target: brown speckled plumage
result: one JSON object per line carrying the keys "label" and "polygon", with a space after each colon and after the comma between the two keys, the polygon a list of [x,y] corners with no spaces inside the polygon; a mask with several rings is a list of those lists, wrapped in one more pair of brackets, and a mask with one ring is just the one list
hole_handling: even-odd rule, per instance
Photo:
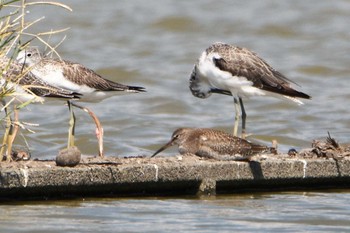
{"label": "brown speckled plumage", "polygon": [[192,71],[189,82],[189,88],[194,96],[200,98],[207,98],[213,93],[228,95],[232,95],[234,99],[235,111],[235,121],[233,129],[233,135],[237,136],[239,118],[242,117],[242,139],[246,134],[246,114],[243,102],[243,97],[258,96],[271,96],[292,101],[300,105],[304,103],[298,98],[310,99],[310,96],[302,92],[300,92],[292,88],[292,82],[279,72],[273,68],[262,59],[252,52],[247,49],[234,46],[222,43],[214,43],[203,52],[197,61]]}
{"label": "brown speckled plumage", "polygon": [[144,87],[129,86],[114,82],[110,80],[104,78],[90,69],[78,63],[75,63],[70,61],[54,59],[43,59],[39,64],[39,66],[46,66],[49,64],[52,66],[62,67],[63,75],[73,82],[79,85],[86,85],[99,91],[123,91],[136,92],[140,92],[144,91]]}
{"label": "brown speckled plumage", "polygon": [[[287,78],[282,74],[273,68],[255,53],[245,48],[237,47],[223,43],[215,43],[208,47],[205,51],[207,55],[211,53],[216,53],[221,57],[217,59],[213,57],[213,62],[219,70],[230,72],[234,76],[245,77],[247,80],[252,82],[254,87],[270,92],[288,96],[308,99],[312,98],[309,95],[295,90],[291,86],[292,81]],[[190,89],[195,97],[206,98],[205,93],[198,92],[197,84],[203,80],[198,80],[196,69],[198,68],[196,63],[196,65],[192,72],[190,80]],[[210,92],[230,95],[229,90],[213,88],[208,91]]]}
{"label": "brown speckled plumage", "polygon": [[180,128],[175,130],[172,136],[170,141],[152,155],[152,157],[169,147],[173,145],[178,145],[180,155],[188,153],[194,154],[201,157],[213,158],[219,160],[236,160],[235,155],[240,155],[246,157],[254,155],[258,153],[269,152],[270,148],[250,142],[244,139],[237,137],[231,135],[221,131],[212,129],[200,128]]}
{"label": "brown speckled plumage", "polygon": [[106,92],[111,91],[145,92],[145,88],[136,86],[129,86],[114,82],[110,80],[104,78],[92,70],[78,63],[73,62],[65,60],[55,59],[43,57],[39,51],[36,47],[30,47],[25,50],[26,59],[25,64],[34,65],[33,69],[38,73],[40,73],[40,76],[50,75],[52,71],[58,72],[62,72],[63,76],[68,80],[78,85],[85,85],[88,87],[95,89],[95,91],[102,91]]}
{"label": "brown speckled plumage", "polygon": [[40,79],[35,76],[23,67],[23,65],[14,60],[10,60],[9,58],[5,57],[0,57],[0,73],[2,74],[1,78],[2,78],[8,82],[10,82],[20,86],[25,86],[29,91],[38,96],[43,97],[53,97],[60,98],[77,99],[80,95],[77,93],[52,86]]}

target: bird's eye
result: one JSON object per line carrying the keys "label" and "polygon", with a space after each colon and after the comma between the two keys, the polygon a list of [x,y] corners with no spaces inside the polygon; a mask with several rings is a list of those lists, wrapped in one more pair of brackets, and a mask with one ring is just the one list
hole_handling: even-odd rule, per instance
{"label": "bird's eye", "polygon": [[33,54],[29,53],[28,52],[27,57],[31,57],[32,55]]}

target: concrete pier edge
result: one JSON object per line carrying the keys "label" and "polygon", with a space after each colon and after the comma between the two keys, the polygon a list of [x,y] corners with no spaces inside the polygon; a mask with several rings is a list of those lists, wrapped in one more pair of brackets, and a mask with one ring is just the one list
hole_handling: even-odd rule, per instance
{"label": "concrete pier edge", "polygon": [[76,167],[57,167],[54,161],[37,161],[17,162],[15,167],[0,165],[0,199],[35,199],[97,196],[147,196],[170,195],[210,195],[218,193],[228,193],[278,190],[334,188],[350,188],[350,159],[346,157],[339,159],[318,158],[306,159],[269,156],[248,162],[224,161],[207,160],[192,156],[175,156],[171,157],[141,158],[126,158],[106,157],[107,162],[103,162],[97,158],[86,158]]}

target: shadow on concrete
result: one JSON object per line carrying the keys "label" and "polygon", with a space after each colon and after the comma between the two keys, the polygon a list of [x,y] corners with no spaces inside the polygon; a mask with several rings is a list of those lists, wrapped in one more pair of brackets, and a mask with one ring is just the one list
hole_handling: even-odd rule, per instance
{"label": "shadow on concrete", "polygon": [[261,164],[259,162],[255,161],[249,161],[249,166],[253,175],[254,179],[254,180],[259,179],[264,179],[264,176],[262,171]]}

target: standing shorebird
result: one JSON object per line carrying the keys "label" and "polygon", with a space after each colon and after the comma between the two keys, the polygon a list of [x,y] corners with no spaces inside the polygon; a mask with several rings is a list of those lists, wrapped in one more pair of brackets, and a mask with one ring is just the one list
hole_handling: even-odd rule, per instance
{"label": "standing shorebird", "polygon": [[310,99],[310,96],[302,92],[297,91],[291,87],[292,81],[287,78],[279,72],[274,69],[262,59],[253,52],[245,48],[236,47],[222,43],[214,43],[203,52],[195,65],[190,78],[190,89],[193,95],[199,98],[208,98],[213,93],[229,95],[234,96],[235,112],[235,122],[233,132],[234,136],[237,136],[239,116],[241,111],[242,123],[242,138],[245,138],[246,131],[246,114],[243,103],[242,97],[259,96],[271,96],[288,99],[300,105],[304,103],[297,98]]}
{"label": "standing shorebird", "polygon": [[218,130],[202,128],[178,128],[172,135],[171,140],[154,153],[151,157],[153,157],[170,146],[177,145],[180,154],[190,153],[202,157],[211,158],[219,160],[249,160],[250,156],[260,153],[271,152],[271,148],[253,143],[241,138],[233,136],[224,132]]}
{"label": "standing shorebird", "polygon": [[[7,117],[7,129],[6,129],[0,151],[0,162],[2,159],[3,154],[6,144],[7,150],[7,158],[9,161],[13,142],[16,136],[17,129],[16,124],[18,123],[13,124],[9,114],[7,112],[7,107],[9,103],[5,102],[8,100],[16,105],[24,105],[31,102],[43,102],[45,97],[49,97],[67,99],[78,99],[80,95],[74,92],[52,86],[30,73],[29,70],[23,69],[23,65],[4,56],[0,58],[0,86],[3,99],[0,100],[4,106]],[[15,121],[18,122],[16,110],[16,107],[14,107],[15,117]]]}
{"label": "standing shorebird", "polygon": [[[129,86],[117,83],[104,78],[96,73],[92,70],[80,64],[64,60],[47,58],[42,56],[38,49],[34,47],[29,47],[28,49],[21,51],[18,55],[17,60],[21,63],[25,64],[31,68],[31,73],[53,86],[82,94],[81,99],[79,100],[86,102],[97,102],[113,95],[115,91],[120,91],[136,93],[141,92],[145,92],[145,88],[136,86]],[[86,111],[91,115],[95,122],[97,127],[96,129],[96,133],[99,143],[99,155],[103,157],[103,130],[96,115],[91,111],[76,104],[68,102],[69,107],[71,104]],[[71,127],[69,133],[68,146],[74,146],[74,141],[73,135],[74,133],[74,114],[70,106],[71,116]]]}
{"label": "standing shorebird", "polygon": [[9,92],[14,91],[13,97],[15,97],[15,101],[19,103],[23,103],[28,101],[39,102],[45,101],[42,97],[50,97],[68,99],[79,99],[80,94],[73,91],[68,90],[61,88],[53,86],[29,72],[29,70],[24,69],[23,65],[14,60],[10,60],[9,58],[5,57],[0,57],[0,87],[8,89]]}

